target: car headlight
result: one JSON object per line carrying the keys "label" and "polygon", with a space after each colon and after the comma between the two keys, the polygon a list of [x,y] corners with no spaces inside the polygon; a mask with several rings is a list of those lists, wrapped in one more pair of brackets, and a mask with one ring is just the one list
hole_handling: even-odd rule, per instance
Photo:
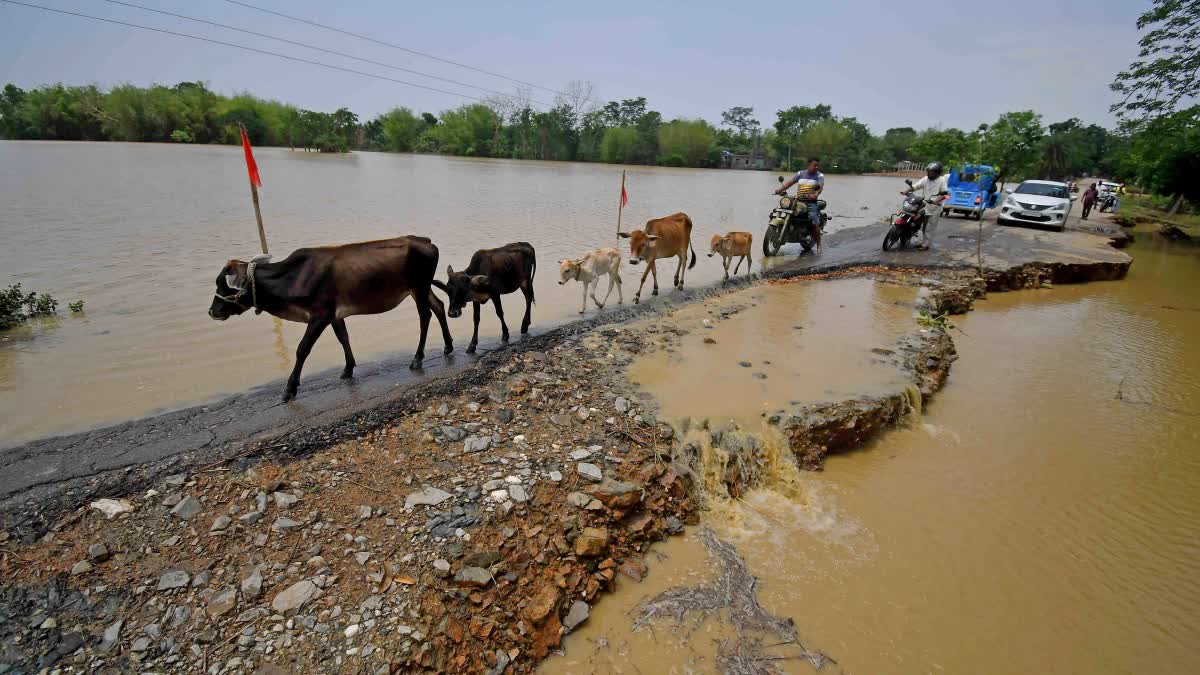
{"label": "car headlight", "polygon": [[1018,208],[1018,205],[1016,201],[1012,196],[1008,196],[1005,200],[1004,205],[1013,208]]}

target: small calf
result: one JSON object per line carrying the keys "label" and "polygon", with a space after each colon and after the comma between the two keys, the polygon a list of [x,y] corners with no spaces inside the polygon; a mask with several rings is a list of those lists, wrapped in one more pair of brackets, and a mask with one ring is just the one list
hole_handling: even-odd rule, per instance
{"label": "small calf", "polygon": [[[621,254],[616,248],[604,248],[586,254],[578,260],[560,259],[560,286],[573,279],[580,281],[583,286],[582,304],[579,313],[583,314],[586,310],[586,303],[590,285],[592,298],[598,308],[603,308],[608,300],[615,285],[619,296],[618,304],[623,304],[623,294],[619,270],[621,262]],[[595,298],[600,278],[607,274],[609,278],[608,290],[603,302]]]}
{"label": "small calf", "polygon": [[729,266],[733,257],[740,257],[734,269],[733,274],[737,274],[743,261],[747,261],[748,274],[751,274],[752,260],[752,234],[748,232],[728,232],[725,236],[713,235],[711,242],[709,257],[720,254],[723,260],[723,264],[726,280],[730,278]]}
{"label": "small calf", "polygon": [[509,341],[509,330],[504,318],[501,296],[520,290],[525,297],[525,311],[520,330],[522,334],[527,334],[531,321],[531,306],[535,302],[534,281],[536,270],[536,251],[528,242],[514,242],[498,248],[480,250],[475,253],[465,271],[456,273],[450,265],[447,269],[448,281],[443,283],[435,279],[432,284],[447,293],[449,301],[448,314],[451,318],[460,317],[467,302],[473,303],[473,335],[466,353],[474,353],[477,347],[481,304],[491,300],[501,324],[503,341]]}

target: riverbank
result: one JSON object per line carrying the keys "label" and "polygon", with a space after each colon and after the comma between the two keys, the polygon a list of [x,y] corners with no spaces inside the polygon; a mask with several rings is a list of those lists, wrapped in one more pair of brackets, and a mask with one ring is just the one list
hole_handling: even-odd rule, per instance
{"label": "riverbank", "polygon": [[[68,656],[92,668],[102,662],[203,670],[218,662],[234,671],[267,661],[294,670],[422,667],[484,671],[507,663],[524,672],[559,641],[558,624],[571,624],[617,576],[640,577],[646,544],[676,530],[695,512],[696,457],[680,440],[687,430],[661,426],[652,407],[624,377],[624,368],[638,354],[676,348],[682,331],[663,317],[702,298],[719,304],[756,288],[734,285],[689,291],[566,326],[485,356],[479,362],[413,387],[294,418],[246,436],[214,444],[215,430],[198,438],[200,446],[179,454],[167,450],[186,426],[161,420],[139,433],[139,423],[37,446],[57,450],[48,465],[31,446],[6,455],[8,474],[28,483],[6,485],[5,530],[23,540],[49,533],[32,547],[7,542],[4,607],[11,616],[44,617],[41,623],[5,621],[22,646],[17,663]],[[878,225],[831,235],[825,255],[773,264],[766,276],[774,280],[865,273],[924,287],[919,303],[936,311],[965,311],[980,292],[1123,276],[1131,260],[1096,236],[988,228],[984,243],[985,280],[974,280],[974,223],[944,223],[945,245],[933,253],[880,253]],[[940,386],[953,358],[953,343],[943,331],[915,325],[887,356],[920,394],[910,392],[781,411],[776,421],[806,464],[818,465],[826,452],[853,447],[904,416]],[[104,440],[125,465],[54,481],[53,466],[86,466],[77,454]],[[719,476],[730,492],[752,487],[759,461],[752,443],[733,449],[750,453]],[[254,400],[253,395],[214,409],[196,410],[175,419],[218,428]],[[134,511],[111,521],[82,504],[98,497],[126,498]],[[157,435],[159,457],[137,461],[148,434]],[[104,629],[117,633],[105,648]]]}

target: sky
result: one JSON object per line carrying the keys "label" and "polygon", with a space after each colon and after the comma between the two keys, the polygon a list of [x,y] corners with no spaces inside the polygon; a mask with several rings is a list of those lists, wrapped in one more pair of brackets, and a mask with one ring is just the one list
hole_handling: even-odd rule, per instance
{"label": "sky", "polygon": [[[1011,110],[1033,109],[1048,123],[1072,118],[1112,127],[1110,81],[1137,55],[1136,17],[1150,5],[1149,0],[1014,0],[973,3],[828,0],[821,2],[560,2],[419,2],[372,0],[245,0],[250,3],[557,90],[572,81],[590,82],[599,102],[642,96],[666,118],[700,117],[719,124],[721,111],[734,106],[750,106],[765,127],[774,123],[775,111],[795,105],[830,104],[835,115],[857,117],[878,134],[893,126],[973,128]],[[0,2],[0,84],[10,82],[27,89],[45,83],[147,84],[202,80],[221,93],[246,92],[328,112],[345,105],[365,120],[398,105],[435,113],[471,99],[215,45]],[[136,4],[227,24],[509,94],[518,84],[218,0],[128,0]],[[488,93],[269,40],[97,0],[21,0],[27,2],[241,44],[482,97]],[[551,102],[555,93],[534,88],[532,99]]]}

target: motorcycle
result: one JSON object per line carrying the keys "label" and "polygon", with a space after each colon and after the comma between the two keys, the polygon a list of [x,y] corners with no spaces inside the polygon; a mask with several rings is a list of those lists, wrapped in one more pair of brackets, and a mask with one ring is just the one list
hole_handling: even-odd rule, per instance
{"label": "motorcycle", "polygon": [[[806,203],[784,193],[780,198],[778,207],[772,209],[767,229],[763,238],[762,249],[763,255],[767,257],[778,255],[783,245],[789,243],[799,243],[805,253],[810,252],[816,245]],[[826,223],[833,218],[825,213],[826,205],[825,200],[818,200],[821,220],[820,225],[821,232],[824,232]],[[779,182],[784,182],[784,177],[780,176]]]}
{"label": "motorcycle", "polygon": [[1117,198],[1115,194],[1111,192],[1101,194],[1096,206],[1101,213],[1114,211],[1117,203]]}
{"label": "motorcycle", "polygon": [[[882,246],[883,251],[887,251],[898,244],[900,249],[907,247],[911,239],[919,233],[926,222],[927,216],[925,212],[926,199],[914,194],[909,194],[902,205],[900,213],[892,214],[892,224],[885,236]],[[910,179],[905,180],[910,189],[914,186]],[[940,191],[935,197],[943,197],[948,193]]]}

